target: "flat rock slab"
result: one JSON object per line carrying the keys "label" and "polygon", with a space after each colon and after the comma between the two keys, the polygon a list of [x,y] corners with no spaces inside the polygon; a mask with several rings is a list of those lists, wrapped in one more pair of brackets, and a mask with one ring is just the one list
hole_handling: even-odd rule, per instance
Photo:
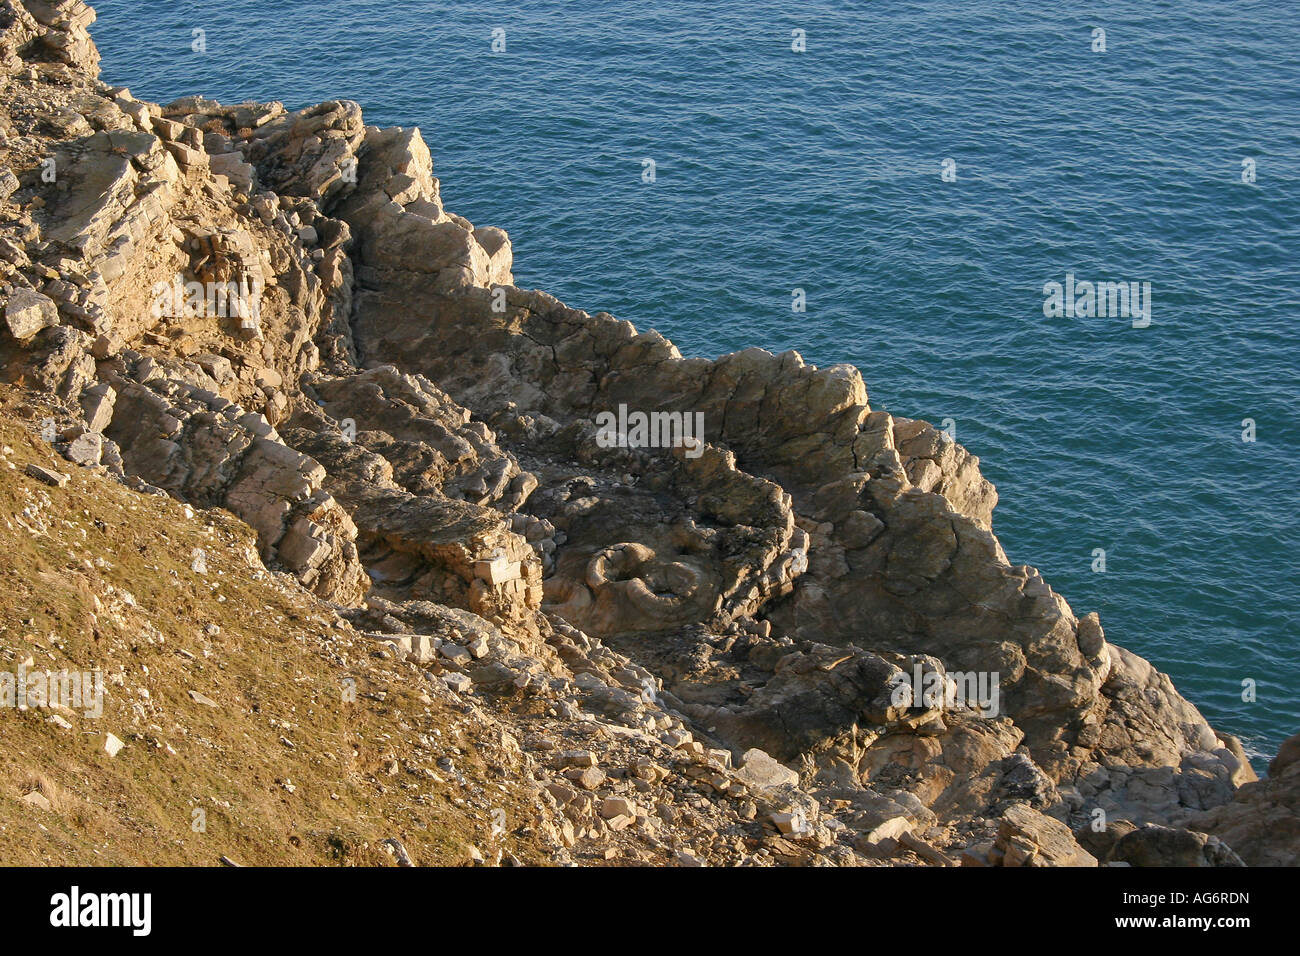
{"label": "flat rock slab", "polygon": [[28,464],[24,470],[27,475],[54,487],[63,488],[68,484],[71,476],[34,464]]}
{"label": "flat rock slab", "polygon": [[53,807],[49,799],[43,794],[38,791],[32,791],[21,798],[22,802],[46,811],[52,811]]}

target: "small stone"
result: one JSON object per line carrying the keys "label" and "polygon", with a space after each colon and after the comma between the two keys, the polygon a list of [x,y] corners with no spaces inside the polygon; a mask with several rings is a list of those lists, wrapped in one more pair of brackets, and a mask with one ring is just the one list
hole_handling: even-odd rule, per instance
{"label": "small stone", "polygon": [[896,816],[887,819],[863,834],[857,839],[856,844],[863,846],[875,846],[887,841],[896,841],[906,832],[910,832],[913,826],[912,822],[904,816]]}
{"label": "small stone", "polygon": [[464,663],[471,659],[471,653],[465,648],[459,645],[450,643],[444,643],[439,649],[440,654],[445,658],[454,663]]}
{"label": "small stone", "polygon": [[38,791],[32,791],[21,798],[22,802],[48,812],[54,809],[49,799],[43,794]]}
{"label": "small stone", "polygon": [[[7,201],[12,194],[19,189],[20,184],[19,180],[9,167],[4,167],[0,172],[0,201]],[[4,141],[4,137],[0,137],[0,142]]]}
{"label": "small stone", "polygon": [[726,769],[731,769],[732,765],[732,756],[730,751],[723,749],[707,749],[706,756]]}
{"label": "small stone", "polygon": [[490,559],[476,561],[474,567],[475,576],[491,585],[496,586],[521,577],[520,562],[510,562],[501,554]]}
{"label": "small stone", "polygon": [[120,352],[124,348],[124,343],[120,336],[110,332],[98,335],[92,345],[92,355],[97,359],[102,361]]}
{"label": "small stone", "polygon": [[555,799],[560,806],[564,806],[573,801],[578,796],[577,792],[572,789],[557,782],[546,783],[546,789]]}
{"label": "small stone", "polygon": [[187,693],[194,702],[207,707],[215,708],[219,708],[220,705],[215,701],[200,692],[190,689]]}
{"label": "small stone", "polygon": [[60,715],[55,714],[47,719],[47,723],[52,724],[64,730],[71,730],[73,725]]}
{"label": "small stone", "polygon": [[110,758],[115,757],[125,745],[123,741],[110,732],[105,733],[102,744],[102,749],[107,753]]}
{"label": "small stone", "polygon": [[106,383],[99,383],[83,390],[81,397],[81,405],[88,429],[91,433],[102,432],[111,422],[116,400],[116,390]]}
{"label": "small stone", "polygon": [[594,790],[601,786],[606,780],[606,775],[604,771],[596,767],[590,767],[583,769],[573,769],[565,772],[565,776],[584,789],[590,791]]}
{"label": "small stone", "polygon": [[211,353],[204,353],[196,356],[194,360],[203,370],[207,374],[220,385],[227,383],[234,378],[233,368],[229,360],[222,356]]}
{"label": "small stone", "polygon": [[466,675],[458,673],[442,674],[442,679],[448,688],[457,693],[464,693],[470,690],[472,686],[472,680]]}
{"label": "small stone", "polygon": [[414,864],[410,857],[408,852],[403,844],[395,838],[386,838],[380,842],[389,854],[394,857],[395,861],[399,867],[412,867]]}
{"label": "small stone", "polygon": [[35,464],[27,464],[25,471],[27,475],[54,487],[61,488],[65,487],[70,480],[70,476],[62,473],[45,468]]}
{"label": "small stone", "polygon": [[554,766],[561,768],[588,768],[597,766],[597,757],[589,751],[566,751],[561,753],[554,758]]}
{"label": "small stone", "polygon": [[179,166],[186,171],[198,168],[207,163],[207,154],[201,150],[176,142],[166,142],[166,147],[172,154]]}
{"label": "small stone", "polygon": [[661,738],[666,745],[672,748],[680,748],[691,742],[693,738],[690,732],[682,730],[670,730],[661,735]]}
{"label": "small stone", "polygon": [[960,865],[966,867],[987,867],[991,865],[990,858],[993,845],[987,842],[964,848],[960,854]]}
{"label": "small stone", "polygon": [[779,763],[762,750],[752,748],[743,755],[741,767],[736,771],[736,777],[751,790],[762,791],[785,785],[798,786],[799,778],[797,772]]}
{"label": "small stone", "polygon": [[608,797],[602,800],[599,810],[601,817],[608,820],[621,816],[626,816],[634,819],[638,811],[635,805],[628,799],[621,797]]}
{"label": "small stone", "polygon": [[780,833],[787,835],[803,833],[808,827],[801,814],[794,812],[780,812],[771,814],[771,820]]}

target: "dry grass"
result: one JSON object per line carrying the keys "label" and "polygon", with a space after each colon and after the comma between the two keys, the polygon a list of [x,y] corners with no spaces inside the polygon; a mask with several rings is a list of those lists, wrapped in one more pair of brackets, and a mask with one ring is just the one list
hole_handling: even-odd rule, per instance
{"label": "dry grass", "polygon": [[[252,531],[223,511],[188,514],[172,499],[139,494],[57,458],[33,433],[45,410],[32,408],[12,389],[0,387],[0,445],[12,449],[0,462],[0,669],[13,672],[29,657],[35,670],[104,671],[103,717],[59,710],[71,730],[51,724],[52,709],[0,709],[0,865],[216,865],[223,855],[246,865],[390,865],[378,841],[398,837],[420,865],[467,863],[470,843],[489,856],[501,845],[526,862],[545,862],[544,849],[513,833],[502,845],[490,838],[491,808],[502,807],[516,827],[532,818],[532,799],[497,757],[476,743],[474,716],[429,700],[410,666],[374,659],[367,641],[339,624],[332,608],[256,562]],[[72,474],[70,484],[58,490],[23,474],[29,461]],[[456,747],[456,767],[469,783],[435,780],[425,771]],[[101,749],[107,731],[127,744],[113,759]],[[51,800],[50,812],[20,801],[35,789]],[[191,570],[195,548],[206,553],[206,574]],[[218,703],[216,708],[194,701],[191,690]],[[356,702],[344,700],[348,681],[355,682]]]}

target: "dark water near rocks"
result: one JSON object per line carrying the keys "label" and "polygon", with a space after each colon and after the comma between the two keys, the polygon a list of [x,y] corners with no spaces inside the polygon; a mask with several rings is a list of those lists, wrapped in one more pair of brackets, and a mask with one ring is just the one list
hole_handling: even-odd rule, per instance
{"label": "dark water near rocks", "polygon": [[[1099,610],[1109,638],[1155,661],[1220,729],[1242,734],[1251,753],[1269,753],[1300,726],[1300,649],[1296,455],[1300,390],[1300,17],[1284,2],[995,3],[889,2],[779,4],[765,0],[657,3],[520,1],[505,3],[224,0],[223,4],[101,0],[94,34],[104,53],[104,78],[158,101],[198,92],[224,101],[281,98],[291,109],[336,97],[359,100],[370,123],[420,125],[431,146],[448,207],[477,223],[504,226],[514,241],[516,283],[665,332],[686,354],[714,355],[756,344],[777,351],[795,347],[812,363],[855,362],[864,372],[875,406],[953,426],[1003,496],[994,524],[1012,561],[1036,564],[1080,614]],[[1122,317],[1044,317],[1044,285],[1072,273],[1080,280],[1152,283],[1149,328]],[[807,313],[791,312],[793,289],[806,291]],[[207,53],[191,52],[192,30],[205,30]],[[1257,681],[1258,701],[1242,701],[1244,679]],[[492,53],[492,31],[505,29],[506,52]],[[1106,30],[1106,52],[1092,51],[1094,27]],[[791,50],[794,29],[806,30],[806,52]],[[1256,182],[1244,184],[1242,159],[1254,159]],[[655,183],[642,182],[643,159],[655,160]],[[942,181],[943,159],[956,161],[956,181]],[[1241,440],[1245,418],[1256,422],[1256,442]],[[1106,572],[1093,572],[1095,548],[1106,550]]]}

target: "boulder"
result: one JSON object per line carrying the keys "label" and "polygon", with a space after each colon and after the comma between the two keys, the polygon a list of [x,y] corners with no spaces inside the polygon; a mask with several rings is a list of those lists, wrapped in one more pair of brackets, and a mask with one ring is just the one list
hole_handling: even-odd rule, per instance
{"label": "boulder", "polygon": [[762,750],[750,749],[743,754],[741,766],[735,771],[736,778],[752,790],[761,791],[785,785],[798,785],[799,781],[798,773],[779,763]]}
{"label": "boulder", "polygon": [[1246,783],[1237,790],[1230,801],[1187,818],[1183,824],[1189,829],[1218,838],[1249,866],[1295,866],[1300,864],[1300,733],[1285,740],[1277,755],[1270,763],[1268,776],[1263,780]]}
{"label": "boulder", "polygon": [[1240,867],[1245,865],[1235,852],[1217,837],[1186,829],[1153,825],[1148,825],[1133,830],[1116,841],[1106,862],[1122,862],[1137,867]]}
{"label": "boulder", "polygon": [[25,343],[41,330],[58,324],[58,309],[53,300],[41,294],[28,289],[19,288],[14,290],[4,307],[4,315],[7,327],[11,335],[21,343]]}
{"label": "boulder", "polygon": [[1000,855],[1003,866],[1049,867],[1061,866],[1082,867],[1097,867],[1098,861],[1078,844],[1070,830],[1066,825],[1023,804],[1017,804],[1009,808],[1000,821],[993,850]]}

